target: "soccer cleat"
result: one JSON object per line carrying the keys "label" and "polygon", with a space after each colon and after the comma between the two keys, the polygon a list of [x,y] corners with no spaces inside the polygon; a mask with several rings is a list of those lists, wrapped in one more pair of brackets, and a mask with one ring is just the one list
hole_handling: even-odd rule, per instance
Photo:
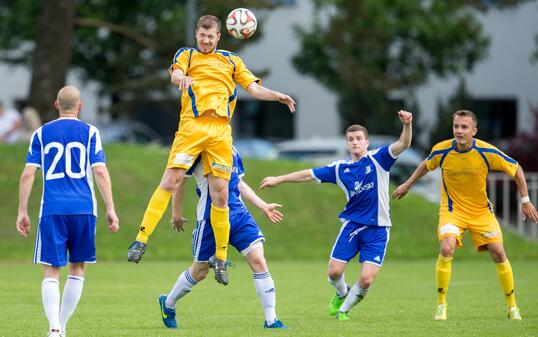
{"label": "soccer cleat", "polygon": [[335,316],[338,312],[346,297],[346,296],[341,297],[337,294],[335,294],[330,301],[328,311],[330,316]]}
{"label": "soccer cleat", "polygon": [[128,251],[127,258],[129,262],[133,262],[138,263],[141,259],[146,249],[146,244],[139,241],[135,241],[128,247]]}
{"label": "soccer cleat", "polygon": [[517,307],[510,307],[508,313],[508,318],[511,320],[522,320],[521,313],[520,315],[519,308]]}
{"label": "soccer cleat", "polygon": [[287,329],[287,325],[286,327],[280,320],[276,319],[273,323],[269,325],[265,320],[264,324],[264,328],[267,329]]}
{"label": "soccer cleat", "polygon": [[436,312],[434,318],[434,320],[446,320],[447,318],[447,312],[446,314],[447,309],[447,305],[445,304],[439,304],[437,307]]}
{"label": "soccer cleat", "polygon": [[336,319],[339,321],[343,321],[350,320],[350,317],[349,317],[347,312],[338,311],[336,315]]}
{"label": "soccer cleat", "polygon": [[177,329],[176,312],[174,308],[170,308],[166,307],[165,303],[167,296],[166,294],[161,294],[158,299],[158,300],[160,307],[161,316],[163,323],[167,328],[172,329]]}
{"label": "soccer cleat", "polygon": [[218,259],[215,259],[214,270],[215,275],[215,279],[217,282],[222,284],[226,286],[229,283],[227,271],[227,265],[228,265],[226,261]]}
{"label": "soccer cleat", "polygon": [[49,332],[48,337],[62,337],[62,336],[59,330],[56,330],[54,329]]}

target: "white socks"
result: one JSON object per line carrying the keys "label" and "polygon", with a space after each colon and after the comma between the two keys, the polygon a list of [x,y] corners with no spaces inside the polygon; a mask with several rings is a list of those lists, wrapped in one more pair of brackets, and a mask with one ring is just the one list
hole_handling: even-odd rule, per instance
{"label": "white socks", "polygon": [[60,308],[60,298],[59,281],[54,278],[45,278],[42,282],[42,301],[45,313],[46,316],[49,322],[49,326],[50,330],[57,329],[55,330],[60,330],[61,328],[59,316]]}
{"label": "white socks", "polygon": [[177,301],[191,291],[192,287],[193,287],[198,283],[194,279],[190,274],[187,268],[178,278],[176,282],[168,295],[165,303],[166,307],[171,308],[175,308]]}
{"label": "white socks", "polygon": [[276,305],[276,292],[274,282],[269,272],[253,273],[254,283],[256,291],[260,299],[263,309],[265,316],[265,321],[270,325],[277,319],[275,307]]}
{"label": "white socks", "polygon": [[339,311],[344,312],[348,312],[352,307],[358,303],[367,295],[368,291],[371,288],[361,288],[359,284],[359,282],[357,282],[349,291],[346,298],[341,306]]}
{"label": "white socks", "polygon": [[63,291],[62,299],[60,309],[60,320],[62,331],[65,331],[67,323],[70,318],[75,310],[80,299],[82,293],[84,281],[84,277],[79,276],[69,275],[65,284]]}
{"label": "white socks", "polygon": [[343,273],[340,278],[336,280],[334,280],[329,277],[328,278],[329,283],[333,285],[336,289],[336,291],[339,297],[343,297],[347,295],[348,291],[348,286],[345,280],[345,276]]}

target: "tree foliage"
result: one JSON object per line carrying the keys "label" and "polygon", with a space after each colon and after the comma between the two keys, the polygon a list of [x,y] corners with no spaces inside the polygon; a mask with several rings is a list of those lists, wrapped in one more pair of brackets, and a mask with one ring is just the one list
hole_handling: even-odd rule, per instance
{"label": "tree foliage", "polygon": [[[324,85],[338,94],[340,98],[339,108],[342,115],[342,128],[351,123],[361,122],[366,124],[372,132],[385,132],[388,125],[384,116],[388,114],[386,101],[387,93],[394,89],[411,90],[415,87],[426,82],[429,76],[433,74],[443,77],[469,71],[485,56],[489,42],[476,16],[476,10],[487,10],[483,1],[409,0],[335,0],[325,1],[313,0],[316,5],[316,18],[310,28],[296,27],[301,45],[300,51],[293,57],[294,65],[300,72],[315,77]],[[495,1],[495,6],[508,6],[518,2],[514,1]]]}
{"label": "tree foliage", "polygon": [[[57,73],[66,73],[68,69],[78,69],[85,80],[95,80],[100,83],[103,96],[110,96],[113,104],[111,110],[117,114],[134,109],[140,102],[152,99],[172,99],[178,95],[169,84],[168,69],[175,51],[186,45],[185,36],[185,23],[187,19],[185,1],[169,0],[146,0],[142,1],[112,0],[77,0],[72,38],[63,48],[72,50],[72,56],[66,69],[56,68]],[[64,2],[73,0],[0,0],[0,60],[14,63],[30,65],[36,53],[36,41],[44,38],[42,30],[37,29],[39,18],[50,1]],[[198,0],[198,14],[212,14],[218,16],[225,25],[225,17],[231,9],[238,7],[247,7],[255,9],[268,8],[272,6],[272,1],[254,0],[233,0],[225,1]],[[236,50],[244,46],[244,42],[235,40],[228,35],[224,28],[219,48]],[[264,33],[260,30],[250,39],[255,40]],[[43,99],[50,102],[52,98],[48,92]],[[34,61],[36,68],[40,65]],[[54,91],[59,89],[56,84]],[[55,25],[56,21],[48,24]]]}

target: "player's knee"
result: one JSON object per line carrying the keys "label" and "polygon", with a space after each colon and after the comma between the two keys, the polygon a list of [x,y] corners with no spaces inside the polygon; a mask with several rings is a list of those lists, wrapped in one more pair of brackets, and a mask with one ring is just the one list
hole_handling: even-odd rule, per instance
{"label": "player's knee", "polygon": [[361,275],[361,276],[359,280],[360,286],[363,288],[369,288],[373,282],[374,281],[375,275]]}
{"label": "player's knee", "polygon": [[207,268],[200,268],[194,269],[191,271],[192,273],[191,277],[192,276],[196,282],[199,282],[205,279],[207,276],[209,272],[209,267]]}
{"label": "player's knee", "polygon": [[338,268],[336,268],[329,266],[328,273],[328,277],[332,280],[336,280],[340,279],[343,273],[343,271]]}
{"label": "player's knee", "polygon": [[455,249],[455,244],[454,244],[449,240],[443,240],[442,242],[441,240],[440,250],[440,254],[445,257],[453,257]]}
{"label": "player's knee", "polygon": [[264,272],[268,270],[265,258],[262,256],[258,257],[257,257],[250,261],[251,267],[254,272]]}
{"label": "player's knee", "polygon": [[160,187],[165,190],[171,192],[176,190],[184,177],[185,173],[185,169],[167,169],[163,175],[162,179],[161,180]]}

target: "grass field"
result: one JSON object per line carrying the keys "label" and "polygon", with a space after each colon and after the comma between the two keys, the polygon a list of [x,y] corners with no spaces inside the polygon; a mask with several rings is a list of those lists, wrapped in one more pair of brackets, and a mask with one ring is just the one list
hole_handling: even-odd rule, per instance
{"label": "grass field", "polygon": [[[277,286],[277,310],[280,319],[290,327],[287,331],[266,331],[262,329],[263,313],[253,287],[252,276],[246,264],[240,262],[231,272],[231,283],[226,289],[209,278],[195,287],[191,293],[180,301],[177,308],[180,330],[167,330],[162,326],[157,301],[158,294],[168,291],[179,273],[188,265],[188,261],[178,262],[155,262],[147,259],[138,265],[121,262],[103,262],[89,267],[82,299],[68,327],[68,337],[109,336],[147,337],[170,336],[411,336],[538,336],[538,270],[535,262],[512,261],[516,277],[518,302],[524,317],[523,322],[510,321],[506,318],[505,303],[496,278],[493,264],[485,258],[454,263],[453,280],[449,292],[448,322],[436,322],[432,319],[435,305],[434,260],[387,261],[368,297],[351,312],[352,321],[339,322],[327,315],[326,308],[334,289],[326,282],[325,261],[270,262],[270,269]],[[13,264],[0,262],[0,337],[45,336],[48,327],[41,304],[40,290],[41,268],[30,264]],[[351,283],[359,268],[353,264],[347,274],[347,281]]]}

